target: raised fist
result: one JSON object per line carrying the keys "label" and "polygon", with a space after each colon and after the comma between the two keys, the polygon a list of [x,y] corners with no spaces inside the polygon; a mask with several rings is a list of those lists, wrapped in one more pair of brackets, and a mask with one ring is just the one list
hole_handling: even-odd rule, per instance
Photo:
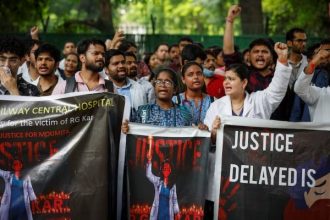
{"label": "raised fist", "polygon": [[233,5],[229,8],[227,17],[228,19],[232,19],[232,20],[239,16],[239,15],[241,11],[241,7],[238,5]]}
{"label": "raised fist", "polygon": [[30,34],[32,39],[34,39],[38,40],[39,38],[39,30],[37,26],[33,26],[30,30]]}
{"label": "raised fist", "polygon": [[287,64],[288,56],[288,46],[284,43],[279,42],[275,43],[274,49],[278,56],[278,61],[284,64]]}

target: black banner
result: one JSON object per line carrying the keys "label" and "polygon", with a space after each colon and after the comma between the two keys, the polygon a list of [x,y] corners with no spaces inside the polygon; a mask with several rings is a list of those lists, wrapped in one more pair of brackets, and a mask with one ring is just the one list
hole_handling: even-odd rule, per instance
{"label": "black banner", "polygon": [[129,188],[129,203],[130,219],[203,219],[204,213],[204,203],[206,179],[207,174],[206,170],[208,153],[210,141],[209,134],[193,128],[184,128],[180,129],[151,127],[133,124],[130,129],[132,134],[127,135],[127,140],[126,144],[127,156]]}
{"label": "black banner", "polygon": [[124,97],[108,93],[98,93],[73,96],[63,96],[57,99],[48,98],[34,98],[24,101],[20,98],[9,100],[1,100],[0,115],[0,193],[1,197],[0,220],[13,219],[80,219],[109,219],[116,214],[116,202],[117,166],[120,129],[125,103]]}
{"label": "black banner", "polygon": [[216,177],[219,188],[219,200],[217,204],[218,218],[223,220],[230,219],[240,220],[259,219],[278,220],[282,219],[287,220],[313,220],[317,219],[326,220],[330,219],[330,133],[329,128],[320,125],[287,123],[251,119],[241,120],[227,119],[221,133],[218,133],[220,142],[217,146],[218,155],[217,168],[221,169],[221,174]]}

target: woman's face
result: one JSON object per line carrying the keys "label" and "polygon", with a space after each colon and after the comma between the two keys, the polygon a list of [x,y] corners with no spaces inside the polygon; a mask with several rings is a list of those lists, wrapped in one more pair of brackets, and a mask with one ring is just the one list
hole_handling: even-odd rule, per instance
{"label": "woman's face", "polygon": [[237,73],[231,70],[225,72],[225,79],[223,83],[223,85],[225,90],[225,94],[230,96],[233,97],[244,96],[245,89],[247,85],[247,79],[241,80],[237,74]]}
{"label": "woman's face", "polygon": [[165,101],[171,101],[175,91],[174,83],[169,73],[162,71],[155,80],[154,82],[155,88],[155,92],[156,98]]}
{"label": "woman's face", "polygon": [[170,176],[171,172],[171,167],[169,163],[164,163],[162,170],[162,173],[164,178],[168,178]]}
{"label": "woman's face", "polygon": [[217,67],[220,67],[225,66],[224,60],[223,59],[223,55],[221,51],[217,56],[216,59],[216,63]]}
{"label": "woman's face", "polygon": [[152,69],[156,68],[160,63],[158,59],[154,53],[153,56],[152,54],[149,61],[149,65],[151,68]]}
{"label": "woman's face", "polygon": [[23,166],[20,160],[14,160],[12,166],[12,167],[15,172],[20,171],[21,171],[21,170]]}
{"label": "woman's face", "polygon": [[78,60],[77,56],[70,54],[72,55],[68,55],[65,60],[65,71],[70,72],[76,72],[78,67]]}
{"label": "woman's face", "polygon": [[201,90],[204,84],[204,76],[202,71],[200,67],[196,65],[191,65],[193,66],[188,67],[184,74],[182,78],[183,83],[187,86],[187,89],[196,91],[197,90]]}

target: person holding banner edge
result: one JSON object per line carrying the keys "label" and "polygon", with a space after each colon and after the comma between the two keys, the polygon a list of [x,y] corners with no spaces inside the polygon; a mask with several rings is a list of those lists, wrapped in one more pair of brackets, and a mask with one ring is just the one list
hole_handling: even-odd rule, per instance
{"label": "person holding banner edge", "polygon": [[[144,105],[139,107],[135,117],[130,121],[144,124],[148,124],[167,127],[173,127],[192,126],[192,116],[190,112],[186,106],[180,105],[175,104],[172,100],[174,94],[177,88],[178,84],[176,73],[173,70],[166,68],[160,70],[156,75],[154,85],[155,89],[156,103]],[[127,119],[123,121],[121,129],[124,134],[127,134],[129,130],[128,120]],[[203,124],[199,124],[198,126],[200,130],[205,130],[208,128]]]}

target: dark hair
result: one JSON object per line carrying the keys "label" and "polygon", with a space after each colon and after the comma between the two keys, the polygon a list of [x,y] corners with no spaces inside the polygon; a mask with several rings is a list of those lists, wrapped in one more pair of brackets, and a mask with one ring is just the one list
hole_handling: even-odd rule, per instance
{"label": "dark hair", "polygon": [[45,44],[41,44],[38,49],[34,52],[36,59],[42,53],[49,53],[51,57],[56,61],[54,62],[59,62],[61,58],[61,53],[55,46],[48,43],[43,43]]}
{"label": "dark hair", "polygon": [[178,44],[173,44],[169,47],[169,52],[172,48],[176,47],[180,47],[179,46]]}
{"label": "dark hair", "polygon": [[206,49],[205,51],[206,55],[210,55],[214,57],[215,59],[217,55],[215,54],[213,50],[209,49]]}
{"label": "dark hair", "polygon": [[77,47],[77,51],[78,55],[85,54],[88,49],[90,45],[101,45],[104,49],[106,52],[106,47],[104,42],[101,40],[93,38],[89,39],[86,39],[79,42],[78,41]]}
{"label": "dark hair", "polygon": [[42,44],[41,41],[33,39],[29,39],[25,40],[25,48],[26,54],[29,54],[31,51],[34,45],[36,45],[40,46]]}
{"label": "dark hair", "polygon": [[160,68],[156,73],[154,78],[157,79],[159,77],[160,73],[165,72],[169,74],[171,79],[172,80],[174,84],[174,88],[177,88],[178,84],[178,78],[177,74],[173,69],[169,68],[165,68],[167,67],[163,68]]}
{"label": "dark hair", "polygon": [[286,41],[293,41],[294,39],[294,34],[297,33],[306,33],[303,29],[295,27],[295,28],[290,29],[286,34]]}
{"label": "dark hair", "polygon": [[193,41],[190,37],[186,36],[184,36],[180,38],[178,42],[179,43],[183,41],[187,41],[191,43],[193,43]]}
{"label": "dark hair", "polygon": [[107,51],[106,50],[105,57],[105,66],[108,66],[110,64],[110,60],[113,56],[122,55],[124,58],[125,60],[125,55],[122,51],[115,49],[111,49]]}
{"label": "dark hair", "polygon": [[25,47],[23,42],[19,39],[15,37],[11,37],[7,36],[0,39],[0,53],[8,53],[6,52],[12,53],[16,55],[20,58],[22,58],[25,54]]}
{"label": "dark hair", "polygon": [[308,47],[305,53],[305,55],[306,55],[308,59],[312,59],[314,55],[315,50],[320,47],[321,44],[319,43],[315,43],[317,44],[314,44]]}
{"label": "dark hair", "polygon": [[253,47],[258,46],[265,46],[269,49],[271,54],[273,58],[274,63],[275,62],[277,58],[277,55],[273,47],[274,47],[274,43],[272,39],[270,38],[260,38],[255,40],[254,40],[250,43],[249,48],[250,52],[251,51]]}
{"label": "dark hair", "polygon": [[213,47],[209,47],[208,50],[214,51],[213,52],[215,56],[215,57],[219,55],[223,50],[221,47],[217,46],[211,46]]}
{"label": "dark hair", "polygon": [[159,48],[159,47],[164,45],[168,47],[169,49],[169,45],[166,43],[161,43],[159,44],[158,44],[154,51],[154,54]]}
{"label": "dark hair", "polygon": [[162,170],[165,164],[169,164],[171,168],[171,173],[168,178],[168,188],[171,189],[175,183],[174,184],[175,180],[175,173],[173,167],[173,165],[167,157],[165,160],[160,163],[159,172],[160,180],[164,181],[164,177],[162,171]]}
{"label": "dark hair", "polygon": [[241,80],[247,79],[247,81],[249,77],[249,73],[248,69],[245,64],[241,63],[234,63],[236,64],[231,64],[226,71],[232,71],[236,73]]}
{"label": "dark hair", "polygon": [[182,77],[186,76],[185,75],[185,71],[186,72],[188,68],[194,65],[198,66],[201,70],[203,73],[203,67],[198,63],[194,61],[190,61],[190,62],[185,63],[182,68]]}
{"label": "dark hair", "polygon": [[130,46],[131,47],[137,48],[136,44],[134,42],[126,40],[122,40],[120,46],[119,44],[118,50],[120,50],[120,51],[125,53],[128,49],[129,51]]}
{"label": "dark hair", "polygon": [[330,43],[330,38],[325,39],[321,40],[320,45],[329,45]]}
{"label": "dark hair", "polygon": [[202,48],[194,44],[189,44],[184,47],[181,54],[182,59],[182,63],[184,63],[186,61],[194,61],[198,58],[199,58],[204,61],[207,57],[205,52],[204,52]]}
{"label": "dark hair", "polygon": [[132,52],[126,52],[124,53],[125,57],[129,56],[130,57],[134,57],[135,60],[137,60],[136,55]]}

